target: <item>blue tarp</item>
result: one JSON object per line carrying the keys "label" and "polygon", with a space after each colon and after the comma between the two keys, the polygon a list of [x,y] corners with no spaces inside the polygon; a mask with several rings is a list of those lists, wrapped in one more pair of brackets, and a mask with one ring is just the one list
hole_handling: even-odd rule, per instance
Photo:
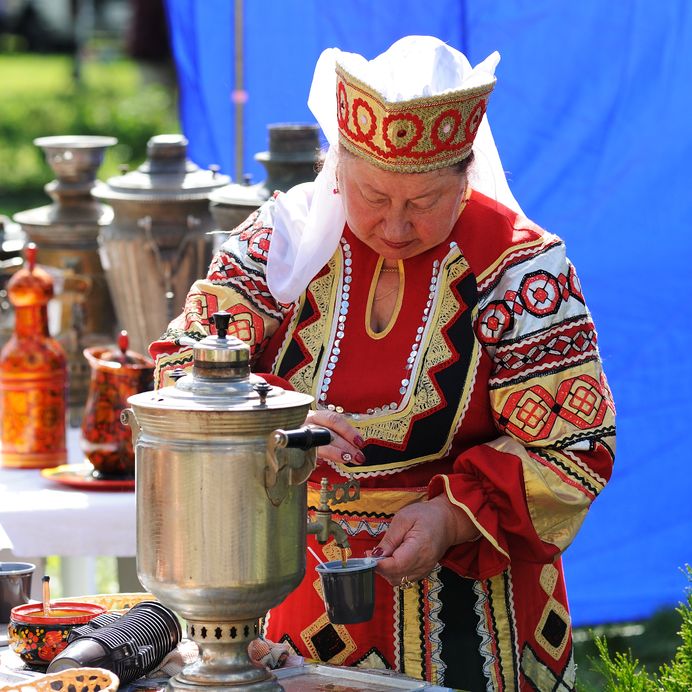
{"label": "blue tarp", "polygon": [[[244,167],[258,181],[266,176],[251,155],[267,148],[267,124],[313,121],[305,104],[314,65],[321,50],[332,45],[373,58],[399,37],[412,33],[436,35],[466,53],[474,64],[496,49],[502,54],[497,87],[490,101],[489,118],[515,195],[531,219],[565,239],[599,330],[600,347],[618,407],[618,451],[614,479],[595,504],[578,538],[565,555],[569,594],[576,625],[637,619],[682,600],[687,582],[681,568],[692,561],[692,472],[683,395],[692,389],[690,270],[692,231],[692,9],[687,0],[630,0],[626,2],[535,0],[441,0],[423,3],[418,0],[357,0],[329,3],[316,0],[248,1],[244,2],[244,86],[249,96],[245,110]],[[190,157],[200,165],[220,164],[223,171],[234,176],[234,2],[230,0],[167,0],[174,51],[180,75],[182,124],[190,143]]]}

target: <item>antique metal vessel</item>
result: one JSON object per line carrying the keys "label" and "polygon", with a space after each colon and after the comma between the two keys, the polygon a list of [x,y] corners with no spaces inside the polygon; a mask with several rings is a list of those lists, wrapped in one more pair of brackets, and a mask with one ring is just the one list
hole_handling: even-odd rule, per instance
{"label": "antique metal vessel", "polygon": [[146,160],[138,169],[113,178],[95,188],[94,196],[112,205],[114,212],[112,223],[102,228],[99,238],[101,255],[120,326],[128,331],[133,350],[146,354],[150,343],[161,335],[172,318],[181,310],[187,290],[194,280],[206,274],[212,251],[212,239],[207,234],[213,227],[208,198],[209,192],[227,184],[230,179],[213,171],[201,170],[187,159],[187,141],[183,135],[157,135],[148,142]]}
{"label": "antique metal vessel", "polygon": [[232,183],[212,192],[209,196],[211,212],[219,229],[226,232],[231,231],[244,220],[276,191],[285,191],[298,184],[311,181],[315,178],[318,165],[322,157],[319,146],[319,129],[317,125],[309,124],[275,124],[268,126],[269,136],[269,150],[255,154],[254,158],[264,166],[267,172],[267,178],[262,182],[252,185],[247,178],[243,183]]}
{"label": "antique metal vessel", "polygon": [[56,295],[51,304],[51,331],[65,349],[68,359],[70,385],[68,402],[71,422],[78,426],[87,394],[89,381],[89,368],[82,356],[83,348],[112,339],[115,320],[112,302],[98,251],[98,235],[101,228],[111,223],[113,216],[112,209],[96,200],[91,193],[98,183],[96,176],[107,148],[118,142],[114,137],[82,135],[38,137],[33,143],[43,150],[47,162],[57,177],[46,185],[45,190],[52,200],[51,204],[17,213],[14,218],[28,238],[38,246],[37,263],[53,268]]}
{"label": "antique metal vessel", "polygon": [[324,428],[302,427],[313,397],[271,386],[249,371],[249,349],[241,340],[226,336],[229,313],[214,314],[217,334],[193,343],[194,363],[191,374],[180,373],[175,385],[129,397],[130,409],[123,410],[123,421],[132,427],[136,472],[137,528],[137,563],[139,579],[147,589],[187,621],[189,635],[200,647],[200,658],[171,680],[172,689],[245,690],[282,690],[269,670],[253,665],[247,655],[248,642],[258,636],[258,620],[297,587],[305,573],[306,531],[312,531],[325,543],[332,534],[342,548],[348,545],[343,529],[332,520],[326,502],[326,479],[323,483],[325,501],[313,524],[307,526],[305,482],[315,467],[314,447],[330,442],[330,432]]}

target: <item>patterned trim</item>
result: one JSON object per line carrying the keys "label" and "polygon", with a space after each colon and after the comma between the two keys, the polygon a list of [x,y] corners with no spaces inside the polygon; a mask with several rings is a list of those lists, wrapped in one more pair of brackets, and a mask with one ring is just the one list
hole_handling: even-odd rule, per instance
{"label": "patterned trim", "polygon": [[419,98],[401,102],[388,102],[374,89],[352,76],[341,66],[337,64],[337,118],[341,143],[350,151],[381,168],[401,172],[424,172],[452,165],[467,158],[486,109],[488,98],[494,87],[495,79],[489,84],[467,89],[448,92],[439,96]]}
{"label": "patterned trim", "polygon": [[[428,303],[407,366],[411,367],[402,383],[402,400],[377,411],[350,413],[350,421],[369,445],[377,445],[377,454],[383,463],[361,467],[329,463],[340,475],[360,478],[382,475],[438,459],[446,454],[468,407],[480,355],[480,345],[474,337],[472,327],[476,314],[476,284],[467,262],[453,240],[447,258],[434,262]],[[332,373],[338,365],[338,353],[333,346],[348,329],[348,304],[338,300],[352,276],[351,255],[347,242],[342,238],[341,251],[337,251],[327,267],[312,282],[298,309],[300,315],[291,340],[285,340],[284,350],[275,361],[275,373],[287,378],[297,390],[315,395],[321,402],[326,399]],[[456,330],[455,339],[461,341],[460,353],[450,347],[449,330]],[[429,435],[433,415],[440,435]],[[408,459],[406,449],[418,450]],[[446,398],[449,407],[442,406]]]}
{"label": "patterned trim", "polygon": [[[557,244],[562,244],[561,239],[543,230],[539,238],[522,243],[513,244],[497,257],[497,259],[477,275],[479,294],[484,295],[492,289],[509,268],[541,254]],[[521,219],[522,225],[515,224],[515,228],[520,229],[525,228],[539,231],[539,227],[525,219]]]}
{"label": "patterned trim", "polygon": [[474,605],[474,611],[478,618],[478,623],[476,631],[481,640],[479,651],[483,659],[483,672],[488,682],[487,692],[492,692],[497,689],[497,681],[494,674],[497,666],[497,658],[495,651],[492,635],[489,628],[486,615],[489,608],[488,595],[484,587],[484,583],[480,581],[475,581],[473,585],[473,591],[477,599]]}
{"label": "patterned trim", "polygon": [[444,681],[446,666],[441,656],[442,650],[441,638],[445,625],[440,616],[442,608],[442,602],[439,597],[443,587],[440,577],[440,568],[438,564],[427,578],[427,600],[428,608],[427,612],[428,638],[430,647],[429,656],[429,679],[437,685],[442,685]]}
{"label": "patterned trim", "polygon": [[522,650],[521,661],[521,672],[535,690],[549,690],[553,692],[573,692],[576,688],[576,666],[572,651],[561,673],[557,674],[541,661],[530,645],[526,644]]}

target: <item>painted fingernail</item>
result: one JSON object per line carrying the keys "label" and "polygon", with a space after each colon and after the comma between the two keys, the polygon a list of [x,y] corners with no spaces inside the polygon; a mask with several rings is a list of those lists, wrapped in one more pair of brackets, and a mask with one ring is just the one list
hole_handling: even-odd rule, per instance
{"label": "painted fingernail", "polygon": [[363,453],[359,452],[355,454],[355,459],[357,463],[361,464],[365,463],[366,459]]}
{"label": "painted fingernail", "polygon": [[377,557],[381,556],[384,552],[382,548],[379,546],[372,550],[371,554],[373,557]]}
{"label": "painted fingernail", "polygon": [[346,453],[342,453],[341,457],[342,459],[345,463],[349,463],[353,461],[353,457],[350,453],[344,452]]}
{"label": "painted fingernail", "polygon": [[359,435],[356,435],[353,441],[356,446],[360,448],[362,448],[365,446],[365,442],[363,438]]}

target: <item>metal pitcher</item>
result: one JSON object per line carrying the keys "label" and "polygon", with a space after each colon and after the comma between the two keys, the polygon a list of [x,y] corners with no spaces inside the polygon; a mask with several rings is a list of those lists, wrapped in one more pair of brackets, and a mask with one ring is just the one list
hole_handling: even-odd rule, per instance
{"label": "metal pitcher", "polygon": [[314,447],[330,442],[329,430],[302,426],[314,397],[272,386],[249,372],[249,349],[242,341],[226,335],[230,314],[215,313],[216,334],[194,343],[192,374],[179,376],[174,386],[129,397],[130,409],[123,410],[123,421],[132,427],[136,474],[137,534],[137,566],[140,583],[188,622],[188,635],[200,645],[201,657],[170,682],[173,689],[189,689],[282,690],[270,672],[251,663],[247,654],[247,643],[258,635],[258,620],[296,588],[304,576],[307,521],[306,481],[316,465]]}

